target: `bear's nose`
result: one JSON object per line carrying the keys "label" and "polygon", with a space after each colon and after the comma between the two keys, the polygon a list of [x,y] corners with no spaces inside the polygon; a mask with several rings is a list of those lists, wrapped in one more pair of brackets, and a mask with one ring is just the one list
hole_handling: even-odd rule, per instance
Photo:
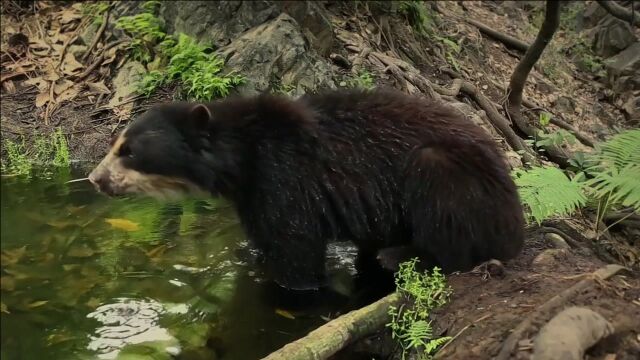
{"label": "bear's nose", "polygon": [[89,181],[93,184],[97,191],[102,192],[107,194],[111,194],[111,188],[109,184],[109,177],[104,175],[97,175],[93,173],[91,173],[88,178],[89,178]]}

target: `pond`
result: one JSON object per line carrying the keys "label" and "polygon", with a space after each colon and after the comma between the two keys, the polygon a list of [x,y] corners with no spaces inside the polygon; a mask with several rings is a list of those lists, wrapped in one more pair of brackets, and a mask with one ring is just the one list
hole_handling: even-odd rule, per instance
{"label": "pond", "polygon": [[1,181],[1,236],[2,264],[1,359],[116,359],[257,359],[306,334],[311,330],[355,306],[353,299],[354,248],[347,243],[330,246],[328,264],[336,292],[344,296],[310,296],[314,301],[299,296],[291,298],[260,275],[259,267],[254,264],[255,253],[247,243],[232,207],[219,199],[187,200],[180,203],[163,203],[145,198],[110,199],[97,193],[87,182],[65,183],[84,174],[68,171],[29,178],[3,177]]}

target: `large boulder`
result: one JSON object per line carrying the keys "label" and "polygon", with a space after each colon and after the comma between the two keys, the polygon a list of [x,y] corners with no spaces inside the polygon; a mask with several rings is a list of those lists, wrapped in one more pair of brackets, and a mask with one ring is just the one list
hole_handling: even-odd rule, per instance
{"label": "large boulder", "polygon": [[609,82],[614,90],[615,91],[621,92],[629,90],[636,90],[640,89],[640,42],[636,42],[618,54],[606,60],[605,65],[607,72]]}
{"label": "large boulder", "polygon": [[637,41],[634,31],[628,23],[624,21],[611,16],[607,16],[599,22],[597,26],[591,30],[593,38],[592,46],[596,55],[607,58],[614,55],[625,49],[635,42]]}
{"label": "large boulder", "polygon": [[282,13],[276,18],[264,24],[258,26],[248,31],[236,39],[230,44],[220,49],[219,53],[226,59],[226,66],[243,75],[247,80],[245,84],[239,88],[240,92],[247,94],[254,94],[270,88],[274,83],[290,87],[290,95],[298,95],[324,88],[335,88],[335,84],[332,78],[331,66],[314,51],[309,45],[295,20],[287,14]]}

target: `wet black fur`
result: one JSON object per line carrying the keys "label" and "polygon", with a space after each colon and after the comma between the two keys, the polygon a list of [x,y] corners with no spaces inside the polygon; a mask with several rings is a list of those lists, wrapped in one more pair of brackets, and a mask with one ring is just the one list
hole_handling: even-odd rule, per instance
{"label": "wet black fur", "polygon": [[406,256],[420,256],[424,262],[442,267],[446,271],[467,270],[488,259],[506,260],[517,256],[523,244],[523,214],[514,183],[495,143],[484,131],[450,108],[390,90],[373,92],[343,91],[307,96],[295,101],[264,95],[258,97],[229,99],[207,104],[212,116],[202,111],[192,112],[194,104],[178,103],[158,106],[133,123],[126,133],[126,143],[133,155],[125,165],[143,172],[186,178],[211,192],[226,197],[234,203],[248,236],[265,255],[268,266],[279,283],[294,288],[314,287],[325,280],[325,247],[329,240],[353,240],[365,254],[374,254],[382,248],[406,246]]}

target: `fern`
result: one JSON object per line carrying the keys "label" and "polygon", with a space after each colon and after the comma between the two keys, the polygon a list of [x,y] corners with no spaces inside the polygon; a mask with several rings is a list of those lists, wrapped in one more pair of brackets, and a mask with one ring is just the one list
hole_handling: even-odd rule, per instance
{"label": "fern", "polygon": [[593,157],[598,160],[606,167],[614,167],[619,170],[626,167],[630,164],[640,164],[640,129],[634,129],[619,134],[602,144],[599,153]]}
{"label": "fern", "polygon": [[529,170],[514,170],[514,176],[522,202],[528,209],[529,217],[539,224],[545,219],[555,215],[556,216],[568,215],[574,212],[578,208],[584,205],[586,201],[582,186],[578,181],[571,180],[559,169],[552,167],[535,167]]}
{"label": "fern", "polygon": [[635,211],[640,212],[640,163],[635,164],[629,164],[620,170],[613,168],[608,171],[603,171],[596,174],[594,178],[587,181],[586,184],[592,188],[599,199],[608,196],[608,202],[612,204],[620,204],[624,206],[629,206],[633,207]]}

